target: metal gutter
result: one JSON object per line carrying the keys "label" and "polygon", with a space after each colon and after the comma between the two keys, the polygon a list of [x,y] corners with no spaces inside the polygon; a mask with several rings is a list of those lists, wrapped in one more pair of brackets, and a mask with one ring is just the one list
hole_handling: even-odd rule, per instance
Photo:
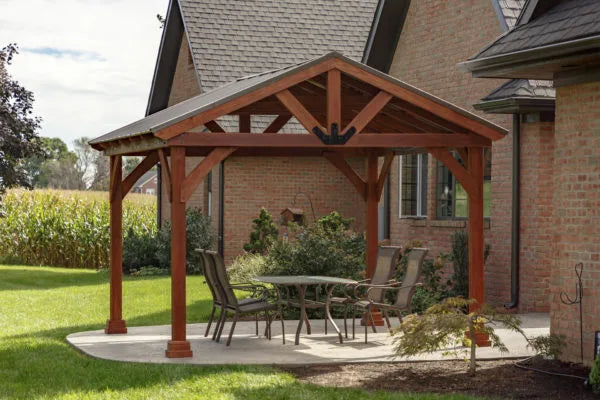
{"label": "metal gutter", "polygon": [[521,131],[520,120],[520,115],[515,113],[513,116],[513,136],[512,167],[512,211],[511,234],[511,301],[507,303],[503,306],[509,309],[517,307],[519,303],[520,277],[520,262],[519,258],[520,252],[520,163],[520,135]]}
{"label": "metal gutter", "polygon": [[548,111],[553,112],[555,108],[555,99],[528,97],[509,97],[505,98],[485,101],[482,101],[473,105],[475,109],[489,113],[504,114],[525,113],[548,112]]}

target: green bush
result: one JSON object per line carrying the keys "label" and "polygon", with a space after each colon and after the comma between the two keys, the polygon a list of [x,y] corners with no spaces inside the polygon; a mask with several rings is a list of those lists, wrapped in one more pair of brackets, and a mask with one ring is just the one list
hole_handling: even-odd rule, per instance
{"label": "green bush", "polygon": [[157,268],[165,268],[164,264],[161,267],[159,260],[159,249],[157,236],[157,232],[153,230],[136,231],[130,228],[128,232],[124,235],[123,242],[123,272],[127,274],[140,270],[142,267],[151,266]]}
{"label": "green bush", "polygon": [[[12,190],[3,195],[0,207],[0,258],[20,260],[23,264],[57,266],[76,268],[101,269],[109,267],[109,209],[108,194],[104,192],[90,192],[39,190],[30,191],[22,190]],[[123,204],[123,226],[125,232],[132,232],[137,235],[156,231],[156,204],[155,197],[129,194]]]}
{"label": "green bush", "polygon": [[267,263],[266,257],[260,254],[247,253],[237,257],[230,266],[228,270],[229,277],[232,282],[251,282],[253,277],[261,275],[269,275],[273,273],[271,264]]}
{"label": "green bush", "polygon": [[[457,231],[451,236],[452,248],[450,258],[454,266],[454,271],[451,279],[453,283],[452,294],[455,296],[460,296],[467,298],[469,293],[468,282],[468,235],[466,231]],[[486,243],[484,251],[484,260],[487,260],[490,250],[490,246]]]}
{"label": "green bush", "polygon": [[278,230],[271,216],[265,208],[262,208],[259,213],[259,217],[253,220],[253,229],[250,233],[250,238],[248,243],[243,246],[244,250],[251,253],[261,254],[265,254],[278,237]]}
{"label": "green bush", "polygon": [[589,378],[589,382],[591,386],[595,393],[600,393],[600,354],[599,354],[596,359],[592,368]]}

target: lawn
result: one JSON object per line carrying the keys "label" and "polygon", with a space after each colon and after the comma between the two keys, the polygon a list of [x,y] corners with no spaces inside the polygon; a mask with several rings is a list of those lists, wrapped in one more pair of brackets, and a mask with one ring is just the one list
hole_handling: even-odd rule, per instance
{"label": "lawn", "polygon": [[[0,265],[0,399],[193,399],[358,399],[468,399],[462,396],[414,395],[381,392],[369,393],[359,390],[326,388],[298,382],[290,375],[269,367],[240,367],[236,366],[207,368],[184,365],[160,365],[121,363],[94,359],[77,352],[66,343],[65,338],[69,333],[102,328],[108,312],[108,273],[85,270]],[[164,277],[126,278],[124,282],[124,315],[129,326],[143,325],[168,324],[170,320],[170,280]],[[188,320],[195,322],[206,321],[210,309],[210,295],[202,277],[194,276],[188,278]]]}

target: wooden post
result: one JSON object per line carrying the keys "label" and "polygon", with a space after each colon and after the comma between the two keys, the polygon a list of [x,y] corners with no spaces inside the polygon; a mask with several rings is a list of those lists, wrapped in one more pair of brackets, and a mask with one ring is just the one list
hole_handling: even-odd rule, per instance
{"label": "wooden post", "polygon": [[110,210],[110,317],[107,321],[105,329],[105,333],[110,334],[116,334],[127,333],[126,323],[122,318],[122,197],[122,156],[110,156],[110,190],[109,194]]}
{"label": "wooden post", "polygon": [[[469,298],[477,300],[477,304],[471,306],[471,311],[475,310],[481,306],[484,302],[484,202],[483,195],[484,169],[483,148],[469,148],[467,159],[467,167],[475,185],[468,193],[468,239],[469,243],[468,247],[469,269]],[[476,333],[476,344],[481,347],[490,346],[491,343],[487,334]]]}
{"label": "wooden post", "polygon": [[182,199],[181,193],[185,174],[185,148],[179,147],[171,147],[171,191],[172,195],[171,210],[171,290],[172,302],[171,306],[172,320],[172,337],[167,346],[166,356],[170,358],[192,357],[192,353],[189,341],[186,340],[186,214],[186,204]]}
{"label": "wooden post", "polygon": [[378,202],[377,193],[378,171],[378,158],[374,153],[369,153],[367,161],[367,205],[366,228],[366,265],[367,263],[366,277],[370,278],[374,271],[377,259],[378,241]]}

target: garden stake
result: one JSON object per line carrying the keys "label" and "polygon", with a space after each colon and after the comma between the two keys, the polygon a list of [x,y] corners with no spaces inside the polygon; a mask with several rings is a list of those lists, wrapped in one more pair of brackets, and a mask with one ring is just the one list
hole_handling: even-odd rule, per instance
{"label": "garden stake", "polygon": [[568,305],[579,304],[579,311],[580,319],[579,317],[580,329],[580,347],[581,361],[583,364],[583,335],[582,312],[582,306],[583,292],[582,281],[583,263],[577,263],[574,268],[578,281],[576,284],[576,290],[575,299],[571,299],[565,292],[560,292],[560,298],[562,303]]}

